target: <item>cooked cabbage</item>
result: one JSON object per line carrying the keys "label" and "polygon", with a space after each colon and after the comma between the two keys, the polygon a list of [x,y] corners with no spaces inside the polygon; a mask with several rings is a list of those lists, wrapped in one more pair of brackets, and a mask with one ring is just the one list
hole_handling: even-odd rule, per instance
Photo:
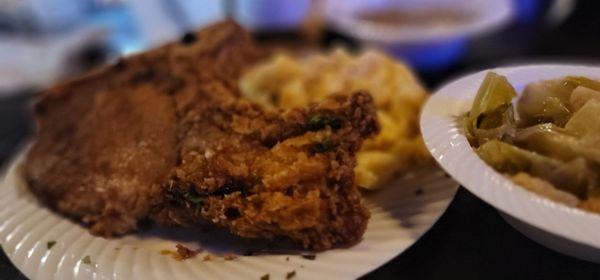
{"label": "cooked cabbage", "polygon": [[470,111],[462,120],[466,126],[466,130],[470,141],[478,146],[488,140],[493,139],[499,139],[513,134],[514,130],[514,116],[511,101],[516,95],[515,90],[506,78],[490,71],[486,76],[476,96]]}
{"label": "cooked cabbage", "polygon": [[579,197],[584,197],[589,186],[594,183],[596,177],[594,173],[589,169],[586,161],[579,157],[567,162],[541,155],[535,152],[525,150],[498,140],[491,140],[480,146],[477,150],[478,155],[487,163],[500,172],[510,174],[516,174],[520,172],[524,172],[549,182],[559,189],[567,191]]}
{"label": "cooked cabbage", "polygon": [[589,101],[592,100],[600,101],[600,91],[598,91],[588,88],[581,86],[579,86],[573,90],[570,97],[569,101],[574,110],[576,111],[578,110]]}
{"label": "cooked cabbage", "polygon": [[579,110],[574,114],[570,120],[566,123],[565,128],[566,130],[579,136],[585,138],[600,138],[600,101],[590,100]]}
{"label": "cooked cabbage", "polygon": [[526,173],[520,172],[510,178],[516,183],[519,184],[528,190],[551,199],[558,202],[561,202],[570,206],[577,206],[581,201],[575,196],[569,193],[555,188],[553,185],[546,181],[535,177],[533,177]]}
{"label": "cooked cabbage", "polygon": [[[505,77],[490,72],[485,78],[478,92],[470,112],[460,119],[469,141],[476,149],[477,154],[488,164],[498,171],[508,175],[519,184],[530,184],[526,188],[536,193],[546,195],[555,200],[559,196],[564,198],[569,195],[560,195],[559,191],[565,191],[581,200],[579,206],[588,210],[600,212],[600,119],[600,82],[588,78],[571,76],[559,79],[538,82],[527,85],[516,105],[517,117],[513,112],[512,100],[517,94]],[[568,199],[570,205],[574,205],[578,200]]]}
{"label": "cooked cabbage", "polygon": [[571,114],[570,108],[568,107],[570,94],[576,86],[571,83],[566,83],[561,80],[551,80],[533,83],[526,86],[521,97],[517,103],[517,107],[522,126],[526,126],[539,123],[551,122],[561,126],[567,121]]}

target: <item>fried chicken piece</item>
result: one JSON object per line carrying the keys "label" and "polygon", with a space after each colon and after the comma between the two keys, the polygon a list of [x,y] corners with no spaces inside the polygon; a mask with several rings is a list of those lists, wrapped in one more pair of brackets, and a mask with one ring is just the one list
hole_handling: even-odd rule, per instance
{"label": "fried chicken piece", "polygon": [[216,88],[210,92],[216,96],[232,99],[236,97],[235,85],[245,66],[261,57],[252,44],[250,36],[237,25],[230,23],[221,23],[187,36],[180,42],[121,60],[113,66],[56,86],[42,93],[34,109],[38,127],[37,137],[27,156],[24,166],[25,176],[33,193],[52,207],[65,214],[90,225],[91,232],[103,236],[119,235],[136,230],[139,221],[147,218],[151,209],[163,200],[161,187],[169,180],[172,168],[176,165],[178,156],[177,132],[179,127],[179,117],[173,96],[186,94],[190,88]]}
{"label": "fried chicken piece", "polygon": [[[227,228],[234,234],[245,237],[262,238],[286,237],[310,249],[322,250],[338,245],[353,244],[360,240],[367,224],[369,213],[362,204],[354,179],[355,154],[364,138],[373,134],[378,130],[371,96],[365,93],[357,93],[351,96],[339,95],[306,109],[297,109],[279,114],[264,111],[256,105],[244,100],[223,103],[209,107],[207,100],[196,102],[198,106],[190,111],[188,117],[191,124],[181,140],[180,164],[175,168],[172,179],[165,189],[168,199],[153,218],[163,224],[193,225],[204,219]],[[210,98],[210,94],[197,96],[201,99]]]}
{"label": "fried chicken piece", "polygon": [[147,87],[141,87],[128,92],[118,90],[86,96],[88,92],[82,92],[65,99],[64,103],[57,102],[50,107],[46,113],[38,113],[39,125],[40,129],[35,143],[29,152],[25,167],[26,174],[31,190],[39,197],[61,212],[80,220],[91,226],[92,233],[106,236],[125,233],[137,228],[137,222],[147,216],[152,206],[161,200],[161,184],[169,174],[169,169],[176,163],[176,118],[169,97]]}
{"label": "fried chicken piece", "polygon": [[355,154],[363,140],[378,131],[372,99],[368,94],[337,95],[319,104],[284,112],[268,111],[238,96],[237,80],[246,67],[261,57],[246,33],[234,23],[220,23],[193,35],[186,35],[183,41],[123,60],[114,66],[53,88],[44,93],[35,108],[40,131],[27,157],[24,170],[31,189],[36,195],[58,211],[90,225],[91,233],[109,237],[135,231],[140,222],[150,219],[162,225],[177,226],[193,226],[207,222],[226,228],[236,235],[254,238],[287,238],[307,248],[321,250],[357,242],[364,232],[369,215],[362,203],[354,179]]}

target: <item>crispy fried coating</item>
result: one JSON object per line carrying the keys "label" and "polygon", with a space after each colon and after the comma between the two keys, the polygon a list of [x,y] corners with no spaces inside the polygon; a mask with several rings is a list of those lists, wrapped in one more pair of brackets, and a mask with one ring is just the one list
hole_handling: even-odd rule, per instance
{"label": "crispy fried coating", "polygon": [[306,248],[321,250],[357,242],[364,232],[369,214],[362,204],[354,179],[355,154],[363,140],[378,131],[372,99],[368,94],[361,92],[350,95],[335,95],[320,104],[283,111],[270,111],[240,97],[237,86],[240,73],[262,56],[246,33],[234,23],[224,22],[185,36],[182,41],[122,60],[110,67],[54,87],[44,92],[35,107],[38,135],[26,158],[24,172],[32,192],[54,209],[88,225],[92,233],[103,236],[114,236],[137,230],[140,222],[150,220],[165,226],[192,226],[208,222],[228,229],[236,235],[253,238],[287,238]]}
{"label": "crispy fried coating", "polygon": [[[181,140],[180,163],[174,170],[172,179],[165,189],[168,198],[152,218],[164,224],[192,225],[203,219],[227,228],[233,233],[244,237],[263,238],[286,237],[308,248],[320,250],[343,244],[353,244],[360,239],[365,229],[369,214],[362,204],[354,179],[355,154],[364,138],[376,132],[378,128],[374,116],[374,109],[371,96],[365,93],[357,93],[351,96],[337,95],[322,103],[306,108],[292,110],[279,114],[264,111],[256,105],[244,100],[239,100],[206,106],[209,102],[196,102],[198,109],[190,111],[188,116],[191,124]],[[330,123],[314,123],[320,119],[328,119]],[[209,95],[200,95],[203,100]]]}

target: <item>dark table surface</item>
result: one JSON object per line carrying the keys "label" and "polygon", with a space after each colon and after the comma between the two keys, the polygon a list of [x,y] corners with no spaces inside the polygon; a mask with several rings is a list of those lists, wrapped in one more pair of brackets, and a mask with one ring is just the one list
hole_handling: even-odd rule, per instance
{"label": "dark table surface", "polygon": [[[364,279],[574,279],[600,279],[600,265],[578,260],[550,250],[532,241],[518,232],[505,222],[495,209],[470,193],[465,188],[460,188],[455,198],[441,218],[425,235],[406,251],[383,266],[366,275]],[[558,25],[547,25],[542,17],[532,18],[528,21],[515,23],[495,33],[473,40],[467,53],[458,64],[444,71],[435,73],[420,73],[426,84],[433,89],[457,76],[470,72],[502,65],[531,62],[573,61],[587,63],[600,63],[600,1],[578,1],[575,11],[563,22]],[[22,142],[32,131],[27,107],[34,93],[30,92],[0,99],[0,163],[5,164]],[[4,253],[0,251],[0,279],[25,279],[6,257]]]}

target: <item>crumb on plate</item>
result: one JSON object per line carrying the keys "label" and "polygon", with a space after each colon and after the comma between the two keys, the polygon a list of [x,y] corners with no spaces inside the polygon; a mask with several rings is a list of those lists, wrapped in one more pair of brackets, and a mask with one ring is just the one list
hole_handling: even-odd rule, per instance
{"label": "crumb on plate", "polygon": [[223,258],[226,260],[233,260],[237,258],[237,255],[230,253],[228,254],[226,254]]}
{"label": "crumb on plate", "polygon": [[316,259],[316,255],[314,254],[302,254],[301,257],[305,259],[311,260],[315,260]]}

